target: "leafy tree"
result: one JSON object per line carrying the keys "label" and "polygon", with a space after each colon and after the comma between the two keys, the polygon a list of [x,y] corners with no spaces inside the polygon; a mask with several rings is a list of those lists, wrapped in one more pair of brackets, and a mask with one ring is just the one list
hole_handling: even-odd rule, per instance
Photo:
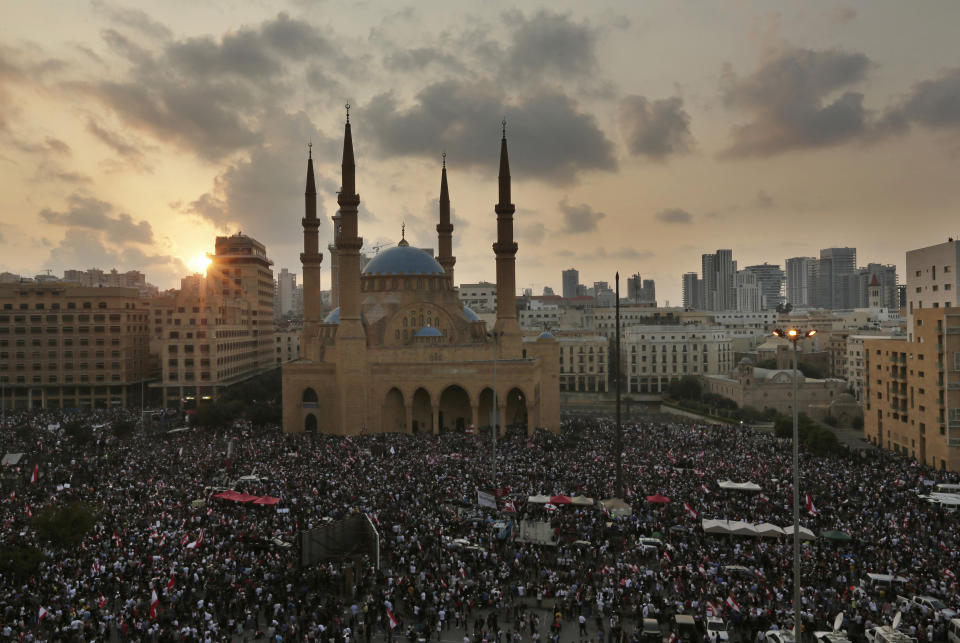
{"label": "leafy tree", "polygon": [[851,423],[851,427],[856,430],[862,430],[864,427],[864,420],[863,416],[857,415],[852,418]]}
{"label": "leafy tree", "polygon": [[828,415],[824,417],[823,422],[831,427],[837,427],[839,423],[838,419],[834,416]]}
{"label": "leafy tree", "polygon": [[703,393],[702,383],[698,377],[689,375],[670,382],[668,389],[668,394],[672,397],[679,400],[700,400]]}
{"label": "leafy tree", "polygon": [[74,419],[66,422],[62,427],[65,434],[79,444],[84,444],[90,442],[93,438],[93,434],[91,426],[82,420]]}
{"label": "leafy tree", "polygon": [[767,359],[761,360],[756,363],[756,367],[760,368],[769,369],[777,369],[777,362],[775,358],[769,358]]}
{"label": "leafy tree", "polygon": [[112,430],[115,436],[121,439],[125,439],[133,434],[135,429],[135,423],[127,419],[120,419],[113,422],[112,426]]}
{"label": "leafy tree", "polygon": [[0,572],[5,576],[11,576],[22,582],[26,580],[37,571],[42,560],[42,552],[36,547],[14,544],[0,547]]}
{"label": "leafy tree", "polygon": [[33,524],[42,540],[51,542],[64,547],[75,547],[81,542],[84,536],[95,524],[96,518],[94,511],[86,504],[79,502],[74,502],[64,506],[48,506],[38,513],[33,520]]}

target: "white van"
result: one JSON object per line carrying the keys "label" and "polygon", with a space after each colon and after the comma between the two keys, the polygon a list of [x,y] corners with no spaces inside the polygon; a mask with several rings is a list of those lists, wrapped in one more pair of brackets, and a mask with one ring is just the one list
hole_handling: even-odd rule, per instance
{"label": "white van", "polygon": [[956,618],[950,620],[948,628],[948,639],[949,643],[960,643],[960,619]]}
{"label": "white van", "polygon": [[890,625],[885,625],[868,629],[865,633],[868,643],[917,643],[917,639],[905,633],[898,630],[894,630]]}

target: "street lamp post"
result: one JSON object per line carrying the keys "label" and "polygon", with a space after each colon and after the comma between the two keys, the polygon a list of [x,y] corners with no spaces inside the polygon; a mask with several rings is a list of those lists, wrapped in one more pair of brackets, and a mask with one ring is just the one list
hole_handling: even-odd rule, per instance
{"label": "street lamp post", "polygon": [[616,334],[615,347],[616,357],[614,363],[616,368],[615,375],[616,397],[616,431],[614,447],[616,451],[615,456],[616,475],[615,484],[615,496],[623,500],[624,494],[622,468],[622,457],[623,447],[621,413],[621,379],[620,314],[619,271],[615,274],[616,302],[615,316]]}
{"label": "street lamp post", "polygon": [[814,336],[818,332],[814,329],[805,331],[795,328],[790,328],[785,331],[778,328],[773,331],[774,336],[787,339],[791,342],[793,350],[793,401],[792,405],[793,433],[792,465],[793,471],[793,587],[794,631],[795,640],[799,643],[801,634],[801,598],[800,565],[799,488],[800,484],[799,465],[799,437],[798,424],[799,409],[798,366],[798,341]]}

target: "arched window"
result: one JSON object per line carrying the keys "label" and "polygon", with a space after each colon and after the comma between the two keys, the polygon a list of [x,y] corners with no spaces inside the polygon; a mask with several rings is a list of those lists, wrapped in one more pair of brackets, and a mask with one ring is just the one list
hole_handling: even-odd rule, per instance
{"label": "arched window", "polygon": [[302,397],[302,404],[304,408],[317,408],[318,404],[318,397],[316,391],[309,387],[303,390]]}

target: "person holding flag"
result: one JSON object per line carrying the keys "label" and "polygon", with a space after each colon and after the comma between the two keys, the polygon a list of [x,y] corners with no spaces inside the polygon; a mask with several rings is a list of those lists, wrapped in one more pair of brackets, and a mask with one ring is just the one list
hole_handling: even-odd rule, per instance
{"label": "person holding flag", "polygon": [[149,616],[151,620],[155,620],[158,614],[159,605],[159,601],[157,593],[154,587],[151,590],[151,600],[150,605]]}

